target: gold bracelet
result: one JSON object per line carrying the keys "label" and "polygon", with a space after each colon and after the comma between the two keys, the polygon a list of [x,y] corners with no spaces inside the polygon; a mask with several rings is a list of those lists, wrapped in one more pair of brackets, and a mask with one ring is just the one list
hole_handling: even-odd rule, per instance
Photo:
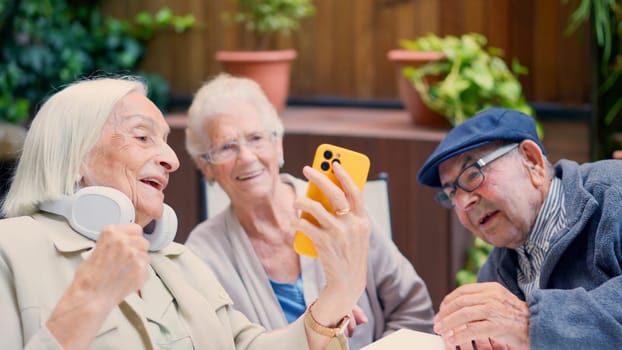
{"label": "gold bracelet", "polygon": [[331,327],[325,326],[319,323],[313,316],[311,311],[314,304],[315,304],[317,300],[316,298],[309,306],[305,314],[305,319],[304,317],[305,324],[315,332],[319,334],[327,337],[332,338],[344,333],[350,320],[350,316],[346,315],[339,321],[336,327]]}

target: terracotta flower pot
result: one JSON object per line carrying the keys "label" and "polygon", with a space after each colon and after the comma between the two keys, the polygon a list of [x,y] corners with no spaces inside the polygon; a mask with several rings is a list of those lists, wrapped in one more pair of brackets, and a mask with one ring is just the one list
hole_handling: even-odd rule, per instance
{"label": "terracotta flower pot", "polygon": [[261,87],[268,98],[279,113],[284,109],[289,92],[290,72],[291,63],[297,56],[296,50],[278,50],[276,51],[217,51],[215,58],[222,63],[224,70],[231,75],[248,77],[256,81]]}
{"label": "terracotta flower pot", "polygon": [[[409,112],[414,124],[423,126],[443,128],[448,128],[452,126],[447,119],[442,115],[432,110],[427,106],[411,83],[402,73],[403,68],[407,66],[420,66],[434,60],[440,60],[444,58],[443,54],[439,52],[419,52],[402,49],[396,49],[388,52],[387,56],[389,60],[395,63],[396,67],[399,94],[404,105]],[[433,82],[434,78],[430,78],[429,82]]]}

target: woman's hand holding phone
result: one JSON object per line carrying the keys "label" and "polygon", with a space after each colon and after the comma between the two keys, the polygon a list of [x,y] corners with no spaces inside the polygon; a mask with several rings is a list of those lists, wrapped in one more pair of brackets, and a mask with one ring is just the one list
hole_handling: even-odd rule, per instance
{"label": "woman's hand holding phone", "polygon": [[301,217],[298,221],[296,227],[300,231],[305,232],[313,242],[324,271],[327,283],[313,309],[313,316],[322,324],[334,324],[333,316],[350,314],[365,287],[367,270],[367,262],[371,224],[367,214],[362,193],[340,164],[333,163],[334,174],[340,186],[334,183],[321,172],[308,166],[303,169],[303,173],[310,182],[316,185],[321,192],[325,194],[332,208],[343,209],[343,215],[338,215],[328,210],[320,203],[307,197],[298,198],[295,203],[295,207],[306,212],[315,219],[315,223]]}
{"label": "woman's hand holding phone", "polygon": [[[312,167],[323,175],[337,187],[342,188],[342,183],[336,176],[334,169],[334,164],[339,164],[347,174],[348,179],[354,183],[355,187],[362,191],[365,185],[370,165],[368,157],[361,153],[344,148],[328,144],[322,144],[317,147],[314,158]],[[321,189],[314,181],[310,181],[307,193],[307,197],[321,204],[327,211],[336,215],[342,215],[347,213],[351,208],[348,206],[339,207],[339,203],[332,204],[330,196],[332,189]],[[317,258],[318,254],[312,240],[301,230],[297,230],[294,240],[294,248],[299,254]],[[301,216],[315,225],[319,225],[317,218],[306,211],[303,211]]]}

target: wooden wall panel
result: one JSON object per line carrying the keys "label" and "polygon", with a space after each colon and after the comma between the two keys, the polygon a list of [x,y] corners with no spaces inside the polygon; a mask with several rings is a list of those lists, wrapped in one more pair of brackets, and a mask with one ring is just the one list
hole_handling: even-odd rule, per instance
{"label": "wooden wall panel", "polygon": [[557,69],[560,59],[559,54],[558,33],[550,30],[545,30],[547,26],[558,27],[560,23],[558,8],[560,4],[558,1],[544,1],[537,9],[535,15],[535,32],[538,33],[538,37],[533,46],[535,51],[539,53],[537,60],[533,60],[531,74],[534,83],[533,88],[536,95],[540,96],[545,100],[551,100],[554,96],[559,86],[559,80],[554,77],[560,73]]}
{"label": "wooden wall panel", "polygon": [[[546,102],[577,105],[589,102],[589,39],[585,30],[569,37],[564,34],[568,16],[580,0],[571,0],[566,4],[559,0],[365,0],[316,0],[316,15],[303,21],[303,30],[275,43],[275,47],[293,47],[299,50],[299,58],[294,64],[291,96],[303,98],[333,97],[356,100],[381,100],[398,98],[393,65],[386,60],[386,51],[397,47],[400,39],[412,38],[432,32],[442,35],[451,34],[457,35],[474,31],[481,32],[489,38],[489,44],[503,49],[508,64],[514,56],[530,69],[530,75],[521,77],[528,100],[536,102]],[[160,73],[171,83],[173,95],[188,97],[200,86],[201,82],[220,71],[222,67],[212,58],[217,50],[247,47],[253,42],[239,27],[226,25],[221,21],[221,12],[236,8],[233,0],[135,0],[130,2],[119,0],[104,1],[104,12],[127,18],[144,9],[154,11],[166,5],[178,13],[192,12],[200,23],[198,28],[181,35],[170,32],[159,33],[149,46],[142,68],[147,71]]]}
{"label": "wooden wall panel", "polygon": [[[559,81],[559,101],[563,104],[574,104],[578,101],[585,102],[589,100],[584,96],[589,93],[591,80],[590,75],[590,49],[588,37],[590,33],[587,27],[581,27],[571,37],[563,30],[557,31],[557,39],[560,46],[560,51],[557,68],[557,77]],[[565,19],[569,17],[574,9],[578,6],[581,0],[569,0],[567,4],[561,5],[558,9],[561,18]],[[559,24],[563,26],[565,22]]]}
{"label": "wooden wall panel", "polygon": [[353,9],[356,14],[353,23],[353,35],[352,40],[358,42],[352,51],[352,60],[351,64],[353,71],[359,73],[355,75],[353,90],[356,96],[367,97],[373,96],[373,84],[375,80],[374,67],[374,55],[369,55],[374,49],[374,42],[373,34],[375,31],[373,20],[374,6],[374,0],[358,0]]}
{"label": "wooden wall panel", "polygon": [[535,59],[533,49],[534,27],[534,16],[535,12],[533,4],[536,0],[527,0],[523,1],[511,1],[509,7],[510,15],[509,27],[508,27],[510,39],[508,45],[505,49],[506,57],[508,61],[515,57],[518,58],[521,63],[529,68],[531,74],[525,76],[521,76],[520,79],[523,85],[523,90],[530,100],[536,98],[534,86],[533,87],[534,77],[533,69]]}
{"label": "wooden wall panel", "polygon": [[486,1],[484,9],[484,32],[487,33],[488,43],[491,46],[501,48],[508,48],[510,39],[510,33],[508,29],[509,27],[511,15],[510,14],[510,4],[511,0],[498,0],[496,1]]}
{"label": "wooden wall panel", "polygon": [[[373,67],[377,79],[374,83],[374,94],[371,96],[356,96],[361,99],[367,99],[380,98],[385,99],[397,96],[397,83],[395,79],[396,74],[394,65],[387,58],[387,52],[392,49],[398,47],[399,35],[399,31],[411,25],[413,9],[401,3],[392,4],[387,1],[376,1],[372,21],[374,28],[370,34],[373,35],[374,47],[368,55],[373,56]],[[405,14],[404,17],[408,16],[405,20],[400,14]]]}

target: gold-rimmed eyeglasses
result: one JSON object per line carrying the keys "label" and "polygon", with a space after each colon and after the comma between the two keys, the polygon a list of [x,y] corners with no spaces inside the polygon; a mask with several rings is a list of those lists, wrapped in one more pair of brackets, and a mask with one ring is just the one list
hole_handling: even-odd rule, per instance
{"label": "gold-rimmed eyeglasses", "polygon": [[485,175],[482,168],[505,155],[520,145],[517,143],[513,143],[501,147],[481,158],[464,169],[462,171],[452,183],[446,184],[443,186],[441,191],[436,194],[435,199],[436,201],[445,207],[450,209],[454,207],[454,198],[458,187],[459,188],[467,192],[472,192],[479,188],[485,180]]}

